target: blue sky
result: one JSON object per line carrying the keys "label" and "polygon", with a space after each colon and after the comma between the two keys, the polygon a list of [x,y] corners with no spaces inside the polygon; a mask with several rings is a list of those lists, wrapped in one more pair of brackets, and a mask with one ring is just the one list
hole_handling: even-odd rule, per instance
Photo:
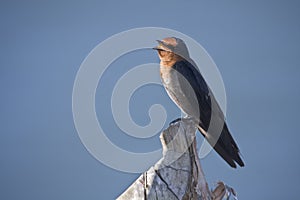
{"label": "blue sky", "polygon": [[[296,199],[300,165],[299,156],[299,143],[300,137],[298,133],[300,93],[299,89],[300,79],[299,43],[300,37],[299,10],[300,6],[298,1],[244,1],[212,1],[153,1],[149,2],[133,1],[1,1],[0,12],[0,89],[1,93],[0,106],[1,131],[0,136],[0,199],[114,199],[128,187],[139,175],[116,171],[104,165],[92,157],[81,142],[74,125],[72,113],[72,90],[77,71],[84,59],[95,46],[112,35],[132,28],[154,26],[174,29],[192,37],[204,47],[216,63],[223,78],[227,95],[227,121],[232,132],[241,149],[246,168],[231,169],[214,151],[202,160],[204,171],[211,187],[217,180],[222,180],[235,188],[241,199]],[[159,62],[156,54],[151,51],[142,51],[128,54],[113,63],[99,84],[96,96],[97,113],[100,123],[105,122],[104,128],[111,133],[108,137],[116,144],[130,151],[143,152],[160,147],[159,134],[147,140],[126,137],[115,124],[108,109],[110,92],[117,77],[135,65],[150,62]],[[154,103],[162,103],[168,112],[168,122],[179,116],[179,112],[175,105],[170,101],[162,88],[157,86],[146,86],[135,92],[130,105],[130,111],[136,122],[142,125],[148,123],[147,108]],[[117,68],[120,62],[126,63],[126,68]]]}

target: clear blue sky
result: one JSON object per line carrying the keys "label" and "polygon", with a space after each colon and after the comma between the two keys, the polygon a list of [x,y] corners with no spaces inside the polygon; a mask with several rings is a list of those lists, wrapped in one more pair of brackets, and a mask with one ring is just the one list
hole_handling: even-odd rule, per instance
{"label": "clear blue sky", "polygon": [[[298,195],[300,161],[299,159],[300,145],[299,126],[300,78],[300,32],[299,15],[300,3],[296,1],[261,1],[257,0],[245,2],[235,1],[165,1],[4,1],[0,2],[0,128],[0,199],[50,199],[89,199],[114,199],[130,185],[139,175],[120,172],[107,167],[92,157],[81,143],[74,126],[72,114],[72,90],[76,74],[82,61],[95,46],[108,37],[119,32],[138,27],[155,26],[174,29],[190,36],[200,43],[208,52],[216,63],[223,77],[227,94],[227,119],[231,130],[241,149],[246,167],[233,170],[214,152],[202,160],[203,166],[210,186],[220,179],[234,187],[242,200],[259,199],[296,199]],[[133,151],[145,151],[159,147],[159,135],[144,141],[124,136],[115,125],[107,108],[109,104],[109,91],[116,77],[121,75],[124,69],[113,67],[106,73],[107,90],[101,90],[101,82],[96,96],[97,113],[100,121],[105,121],[107,131],[113,133],[108,137],[123,148]],[[168,122],[178,117],[178,110],[168,98],[161,87],[143,87],[134,94],[131,109],[132,115],[139,124],[148,124],[147,107],[153,103],[162,103],[168,111]],[[143,58],[139,64],[143,63],[145,56],[148,62],[158,62],[157,56],[151,50],[128,55],[127,61],[130,61],[130,56]]]}

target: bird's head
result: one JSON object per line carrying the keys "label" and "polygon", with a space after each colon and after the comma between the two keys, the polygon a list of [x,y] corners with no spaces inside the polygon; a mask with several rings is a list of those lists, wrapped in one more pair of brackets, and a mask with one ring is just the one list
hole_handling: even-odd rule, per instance
{"label": "bird's head", "polygon": [[170,62],[178,60],[187,59],[189,58],[189,53],[187,47],[183,41],[183,40],[180,39],[175,37],[167,37],[169,38],[165,38],[162,40],[157,40],[158,44],[159,45],[153,48],[154,49],[158,51],[158,53],[159,57],[162,62]]}

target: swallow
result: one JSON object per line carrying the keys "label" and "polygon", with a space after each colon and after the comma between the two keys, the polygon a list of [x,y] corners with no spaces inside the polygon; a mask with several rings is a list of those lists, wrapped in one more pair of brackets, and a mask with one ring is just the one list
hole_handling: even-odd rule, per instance
{"label": "swallow", "polygon": [[243,168],[244,163],[240,156],[240,151],[230,132],[226,123],[224,115],[219,105],[212,92],[195,63],[190,57],[188,49],[183,40],[175,37],[169,37],[162,40],[157,40],[158,45],[152,49],[157,50],[160,61],[160,74],[163,86],[172,100],[188,117],[193,118],[199,131],[214,149],[231,167],[235,168],[237,167],[236,163]]}

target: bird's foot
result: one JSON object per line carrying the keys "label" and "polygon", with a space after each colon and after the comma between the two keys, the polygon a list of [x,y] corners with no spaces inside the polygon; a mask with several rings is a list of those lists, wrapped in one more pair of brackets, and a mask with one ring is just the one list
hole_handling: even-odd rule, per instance
{"label": "bird's foot", "polygon": [[188,120],[193,120],[195,118],[187,115],[182,118]]}
{"label": "bird's foot", "polygon": [[174,120],[169,123],[169,127],[170,126],[182,120],[182,118],[178,118]]}
{"label": "bird's foot", "polygon": [[183,120],[190,121],[192,121],[197,124],[200,123],[198,121],[200,120],[198,120],[194,117],[190,116],[186,115],[188,116],[183,117]]}

